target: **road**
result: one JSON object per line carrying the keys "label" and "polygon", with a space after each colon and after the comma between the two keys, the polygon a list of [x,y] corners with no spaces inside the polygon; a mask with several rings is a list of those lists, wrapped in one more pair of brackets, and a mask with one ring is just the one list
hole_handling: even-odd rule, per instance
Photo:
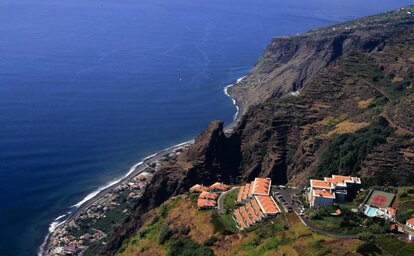
{"label": "road", "polygon": [[313,231],[317,233],[336,238],[357,238],[357,234],[340,234],[334,233],[327,231],[321,229],[312,223],[309,219],[304,216],[300,216],[300,211],[302,206],[300,202],[296,200],[293,203],[292,197],[293,195],[302,193],[300,189],[288,188],[284,188],[286,189],[279,189],[275,190],[277,191],[282,195],[284,200],[291,206],[292,206],[293,211],[305,226],[306,226]]}
{"label": "road", "polygon": [[232,191],[233,191],[239,188],[240,187],[235,187],[231,188],[231,189],[227,191],[222,193],[219,197],[217,203],[218,203],[217,206],[218,212],[221,214],[225,214],[225,209],[223,208],[224,206],[224,197],[229,193]]}

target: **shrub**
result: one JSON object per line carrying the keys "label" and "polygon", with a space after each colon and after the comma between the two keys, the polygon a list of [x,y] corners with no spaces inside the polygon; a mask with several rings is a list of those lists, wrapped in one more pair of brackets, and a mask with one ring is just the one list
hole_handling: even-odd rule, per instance
{"label": "shrub", "polygon": [[167,226],[169,225],[163,224],[160,230],[159,237],[159,244],[163,244],[170,239],[173,233],[169,227]]}
{"label": "shrub", "polygon": [[208,246],[212,246],[217,240],[218,239],[214,236],[210,236],[208,239],[203,242],[203,245]]}
{"label": "shrub", "polygon": [[381,251],[375,244],[371,243],[364,243],[358,247],[356,251],[364,256],[376,255],[381,253]]}
{"label": "shrub", "polygon": [[213,251],[209,248],[205,246],[199,244],[193,241],[193,240],[186,236],[183,236],[172,240],[167,256],[213,256]]}
{"label": "shrub", "polygon": [[362,232],[357,235],[357,237],[358,239],[364,241],[368,243],[373,243],[375,240],[375,238],[373,234],[369,232]]}
{"label": "shrub", "polygon": [[404,192],[399,195],[400,198],[404,198],[408,197],[408,196],[407,192]]}
{"label": "shrub", "polygon": [[321,153],[321,160],[317,170],[316,175],[318,178],[329,176],[335,172],[338,172],[343,175],[354,175],[359,171],[361,163],[372,150],[376,146],[385,142],[387,137],[392,133],[392,129],[388,127],[387,120],[380,118],[370,125],[354,133],[343,134],[335,137],[328,142],[327,146],[324,147]]}

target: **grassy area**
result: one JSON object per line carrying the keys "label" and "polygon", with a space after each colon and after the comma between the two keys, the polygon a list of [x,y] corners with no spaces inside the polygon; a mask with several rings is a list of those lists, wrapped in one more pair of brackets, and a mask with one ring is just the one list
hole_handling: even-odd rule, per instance
{"label": "grassy area", "polygon": [[[324,255],[330,252],[336,254],[354,253],[361,242],[357,240],[347,240],[335,239],[314,233],[301,223],[295,214],[290,213],[260,222],[247,232],[229,232],[229,228],[226,223],[235,228],[235,222],[231,218],[230,211],[223,215],[218,215],[211,211],[198,211],[190,196],[186,195],[168,201],[156,210],[147,214],[145,223],[132,238],[126,241],[118,252],[118,256],[146,255],[150,256],[161,255],[214,255],[239,255],[250,255],[254,256],[265,255]],[[232,191],[224,201],[225,208],[231,209],[235,206],[234,201],[237,191]]]}
{"label": "grassy area", "polygon": [[414,213],[414,186],[410,186],[408,187],[400,187],[398,188],[398,192],[396,200],[397,204],[399,210],[397,216],[397,220],[401,222],[401,223],[405,223],[407,219],[411,218],[411,217]]}
{"label": "grassy area", "polygon": [[356,175],[360,169],[361,163],[372,150],[376,146],[385,142],[387,137],[392,133],[392,129],[388,127],[387,123],[383,120],[379,119],[367,127],[361,129],[354,133],[348,133],[333,137],[322,150],[320,163],[314,176],[317,178],[327,177],[333,174],[350,175]]}
{"label": "grassy area", "polygon": [[228,234],[237,233],[238,231],[236,224],[232,217],[233,211],[237,206],[236,205],[236,201],[239,189],[236,189],[226,194],[223,199],[223,209],[225,210],[225,214],[213,214],[212,219],[212,224],[214,225],[214,229],[215,233],[223,233]]}
{"label": "grassy area", "polygon": [[408,244],[399,240],[395,237],[389,235],[386,235],[382,236],[376,237],[375,242],[381,250],[381,253],[378,255],[392,255],[405,256],[409,256],[414,255],[414,244],[410,243],[411,244]]}
{"label": "grassy area", "polygon": [[[309,215],[313,224],[326,231],[341,234],[357,234],[363,232],[370,232],[376,234],[381,234],[386,233],[389,229],[389,224],[382,219],[378,218],[370,218],[360,214],[352,212],[350,209],[359,207],[357,204],[351,203],[347,203],[343,204],[335,205],[330,205],[324,206],[318,209],[313,209],[309,211]],[[335,212],[336,209],[341,209],[342,213],[340,216],[332,216],[331,213]]]}
{"label": "grassy area", "polygon": [[231,251],[230,255],[256,256],[261,255],[307,255],[311,256],[318,255],[324,255],[331,253],[334,255],[346,255],[354,252],[361,242],[357,240],[346,240],[327,237],[313,232],[303,225],[294,213],[288,213],[285,219],[281,219],[277,218],[272,220],[273,224],[270,222],[261,223],[254,232],[250,233],[242,243]]}

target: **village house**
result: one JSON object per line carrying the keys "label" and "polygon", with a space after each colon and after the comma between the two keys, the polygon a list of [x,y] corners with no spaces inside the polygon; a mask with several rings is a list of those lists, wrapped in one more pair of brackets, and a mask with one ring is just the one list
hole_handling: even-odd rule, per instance
{"label": "village house", "polygon": [[204,191],[199,195],[199,199],[205,199],[216,200],[219,196],[219,194],[218,193],[214,193],[206,191]]}
{"label": "village house", "polygon": [[196,184],[190,188],[189,191],[192,193],[200,193],[204,191],[207,191],[208,189],[208,188],[204,186],[199,184]]}
{"label": "village house", "polygon": [[200,198],[197,201],[197,205],[199,210],[208,209],[214,209],[217,203],[215,200],[208,199],[204,199]]}
{"label": "village house", "polygon": [[406,227],[407,227],[412,230],[414,231],[414,218],[411,218],[407,220],[406,223]]}
{"label": "village house", "polygon": [[199,210],[212,209],[216,207],[217,203],[217,198],[219,197],[219,193],[223,192],[229,189],[228,185],[221,183],[217,182],[215,183],[209,187],[203,186],[204,185],[197,184],[193,186],[189,189],[190,193],[200,193],[198,197],[197,205]]}
{"label": "village house", "polygon": [[308,193],[308,198],[311,208],[318,208],[324,205],[332,204],[335,202],[344,202],[352,200],[356,195],[361,185],[361,180],[357,177],[346,176],[336,175],[332,175],[332,177],[326,177],[322,180],[310,179],[310,187]]}
{"label": "village house", "polygon": [[216,192],[222,192],[227,191],[230,187],[227,185],[223,183],[217,182],[213,184],[209,187],[210,192],[211,191]]}

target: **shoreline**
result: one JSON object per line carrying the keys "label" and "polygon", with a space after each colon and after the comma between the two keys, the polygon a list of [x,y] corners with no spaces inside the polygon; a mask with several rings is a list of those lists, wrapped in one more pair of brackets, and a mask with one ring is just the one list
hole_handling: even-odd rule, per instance
{"label": "shoreline", "polygon": [[236,86],[243,80],[248,76],[246,75],[237,79],[235,83],[225,86],[223,90],[225,95],[231,100],[236,109],[236,113],[233,116],[233,121],[228,125],[224,128],[225,132],[227,133],[231,133],[235,127],[239,122],[245,111],[245,109],[242,104],[238,104],[235,97],[233,97],[231,93],[229,91],[230,88]]}
{"label": "shoreline", "polygon": [[[144,158],[139,162],[133,165],[123,177],[108,183],[98,188],[84,197],[81,201],[71,206],[66,214],[61,215],[54,219],[54,221],[49,224],[49,232],[45,237],[43,242],[39,247],[37,253],[38,256],[43,256],[46,251],[50,248],[49,243],[52,236],[57,228],[73,221],[96,202],[112,191],[121,184],[131,179],[141,173],[147,168],[148,168],[150,163],[158,162],[165,156],[176,151],[177,150],[188,146],[194,143],[194,139],[187,141],[172,146],[150,155]],[[237,79],[235,83],[225,86],[223,90],[225,95],[230,98],[236,109],[236,112],[231,123],[224,127],[224,133],[231,133],[238,123],[245,110],[243,107],[238,105],[236,101],[228,91],[229,88],[235,86],[243,80],[246,76]],[[63,221],[58,221],[66,217]],[[72,208],[77,208],[73,210]]]}
{"label": "shoreline", "polygon": [[[94,203],[105,196],[107,194],[112,191],[122,183],[131,179],[142,172],[149,167],[149,163],[156,162],[165,156],[179,149],[187,146],[193,143],[195,140],[190,140],[172,146],[150,155],[144,158],[139,162],[133,165],[129,170],[122,178],[118,179],[98,188],[94,191],[90,193],[83,199],[79,202],[69,207],[71,209],[75,207],[77,208],[72,211],[68,211],[68,213],[59,216],[51,223],[49,227],[49,231],[45,238],[43,242],[39,247],[37,253],[38,256],[44,255],[50,241],[51,236],[57,228],[65,224],[70,222],[78,217],[82,212],[88,208]],[[61,222],[55,223],[59,220],[67,216],[67,218]]]}

